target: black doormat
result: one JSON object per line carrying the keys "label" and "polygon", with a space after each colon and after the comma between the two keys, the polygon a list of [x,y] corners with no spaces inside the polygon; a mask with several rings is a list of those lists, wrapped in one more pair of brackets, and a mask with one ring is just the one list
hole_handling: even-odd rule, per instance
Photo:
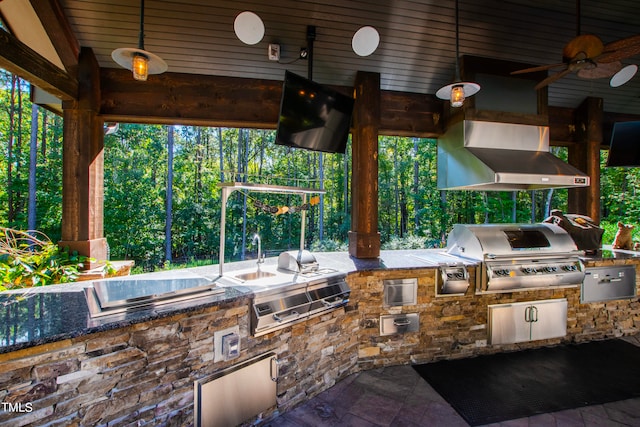
{"label": "black doormat", "polygon": [[640,348],[622,340],[615,339],[575,345],[568,345],[484,356],[466,359],[443,361],[414,366],[415,370],[472,426],[487,424],[545,413],[627,399],[640,396]]}

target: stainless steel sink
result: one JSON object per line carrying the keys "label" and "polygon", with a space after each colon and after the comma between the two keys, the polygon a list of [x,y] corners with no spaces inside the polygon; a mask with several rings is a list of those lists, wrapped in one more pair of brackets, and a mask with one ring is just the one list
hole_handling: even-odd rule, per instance
{"label": "stainless steel sink", "polygon": [[238,279],[246,281],[254,280],[262,278],[271,277],[275,276],[275,273],[267,272],[259,270],[258,271],[240,274],[233,276]]}

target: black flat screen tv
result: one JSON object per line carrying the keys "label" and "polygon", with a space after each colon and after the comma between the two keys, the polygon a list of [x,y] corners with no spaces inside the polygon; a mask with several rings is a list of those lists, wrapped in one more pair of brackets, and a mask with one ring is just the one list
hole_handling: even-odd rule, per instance
{"label": "black flat screen tv", "polygon": [[610,143],[610,147],[606,167],[640,167],[640,121],[631,121],[629,122],[618,122],[614,124],[613,130]]}
{"label": "black flat screen tv", "polygon": [[354,99],[325,86],[290,72],[286,70],[279,116],[275,144],[310,150],[332,153],[345,153],[351,122]]}

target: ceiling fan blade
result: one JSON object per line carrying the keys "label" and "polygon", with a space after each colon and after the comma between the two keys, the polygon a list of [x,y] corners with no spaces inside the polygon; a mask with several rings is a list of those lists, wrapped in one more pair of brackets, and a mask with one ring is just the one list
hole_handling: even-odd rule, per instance
{"label": "ceiling fan blade", "polygon": [[640,45],[640,34],[625,38],[609,43],[605,45],[605,51],[616,50],[633,46]]}
{"label": "ceiling fan blade", "polygon": [[583,68],[577,71],[578,77],[588,79],[607,78],[611,77],[615,74],[622,69],[622,64],[619,60],[614,62],[602,63],[596,62],[596,66],[588,68]]}
{"label": "ceiling fan blade", "polygon": [[603,62],[605,63],[618,61],[640,54],[640,35],[633,36],[618,40],[610,43],[605,46],[603,53],[596,58],[597,62]]}
{"label": "ceiling fan blade", "polygon": [[545,65],[519,70],[517,70],[510,73],[512,75],[528,73],[548,70],[562,66],[566,66],[566,64],[564,63],[559,63],[555,64]]}
{"label": "ceiling fan blade", "polygon": [[569,68],[551,75],[536,85],[535,88],[537,90],[542,88],[554,82],[572,72]]}

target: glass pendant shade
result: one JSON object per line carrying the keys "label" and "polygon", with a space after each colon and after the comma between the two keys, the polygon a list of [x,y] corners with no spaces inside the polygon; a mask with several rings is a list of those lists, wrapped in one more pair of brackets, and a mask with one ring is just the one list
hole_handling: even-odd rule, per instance
{"label": "glass pendant shade", "polygon": [[132,63],[132,70],[134,79],[140,81],[146,81],[148,76],[148,58],[141,54],[137,54],[133,56]]}
{"label": "glass pendant shade", "polygon": [[463,105],[465,98],[464,89],[462,85],[456,85],[452,87],[450,97],[450,102],[452,107],[460,107]]}

